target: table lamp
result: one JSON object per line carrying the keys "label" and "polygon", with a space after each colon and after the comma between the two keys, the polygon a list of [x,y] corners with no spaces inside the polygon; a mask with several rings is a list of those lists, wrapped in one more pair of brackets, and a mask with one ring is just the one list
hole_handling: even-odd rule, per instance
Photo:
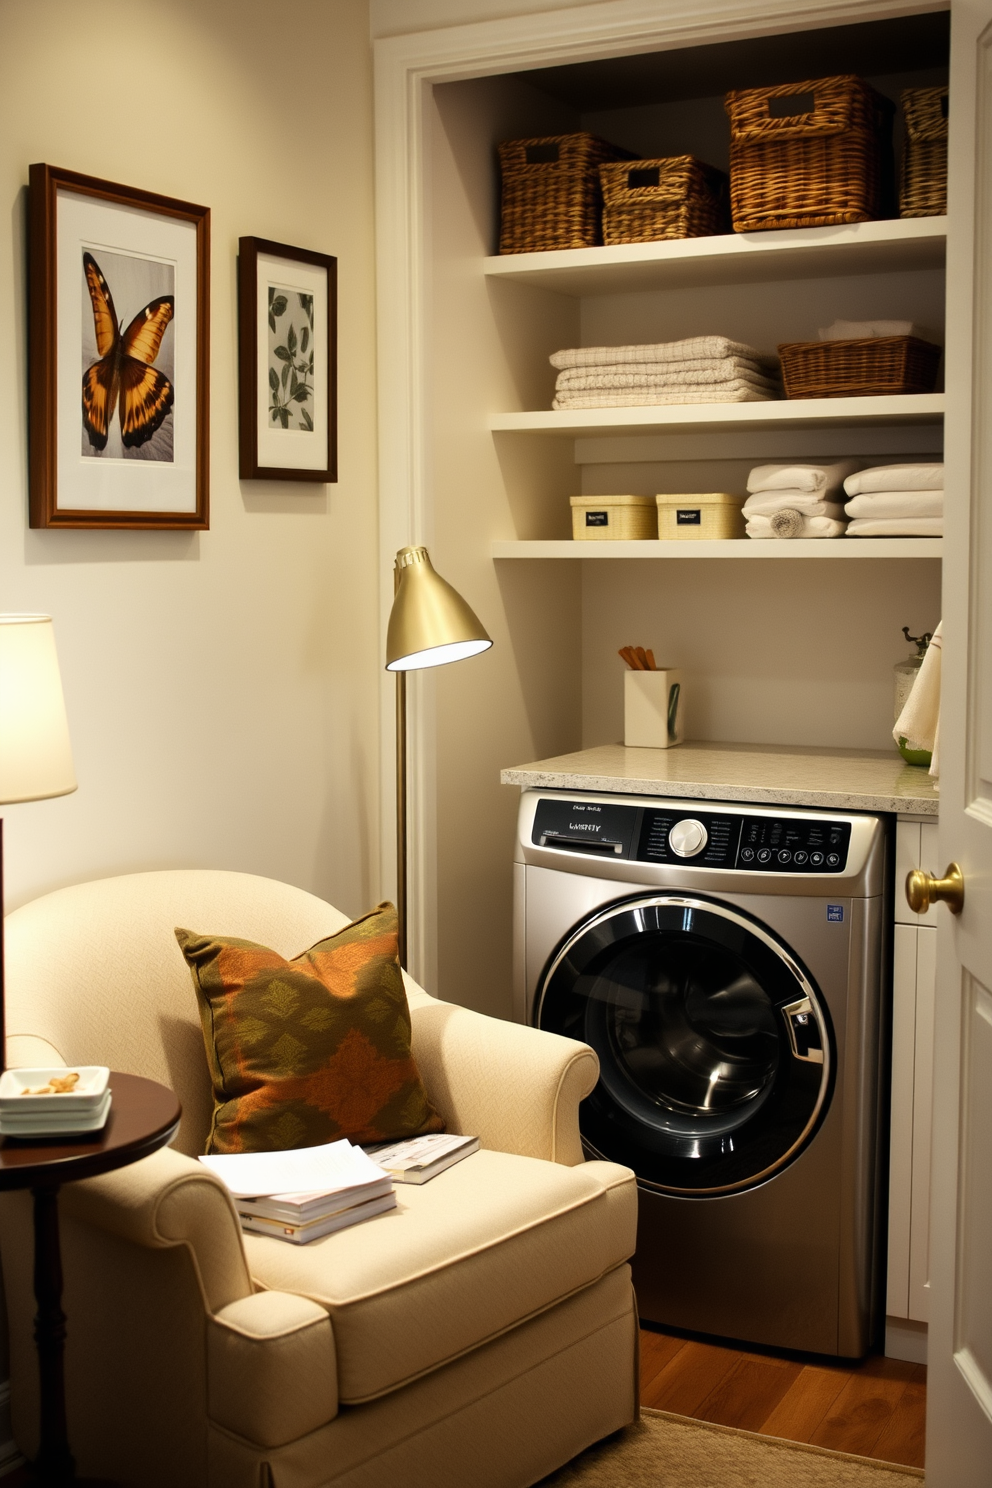
{"label": "table lamp", "polygon": [[[44,799],[71,793],[77,789],[51,617],[44,615],[0,614],[0,805]],[[0,818],[0,1072],[6,1067],[6,1033],[4,1011],[2,912],[3,874],[2,822]]]}
{"label": "table lamp", "polygon": [[397,881],[398,941],[400,964],[406,966],[407,953],[407,775],[406,673],[454,662],[487,650],[493,643],[476,615],[459,594],[433,568],[425,546],[412,546],[399,549],[394,564],[394,599],[388,623],[386,669],[396,674],[396,741]]}

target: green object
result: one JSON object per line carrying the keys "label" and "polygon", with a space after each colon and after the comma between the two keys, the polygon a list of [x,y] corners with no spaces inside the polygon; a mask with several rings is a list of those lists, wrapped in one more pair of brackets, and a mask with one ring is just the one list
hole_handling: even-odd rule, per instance
{"label": "green object", "polygon": [[932,761],[932,752],[924,750],[912,750],[907,747],[905,736],[900,736],[898,743],[899,751],[908,764],[925,768],[929,768]]}

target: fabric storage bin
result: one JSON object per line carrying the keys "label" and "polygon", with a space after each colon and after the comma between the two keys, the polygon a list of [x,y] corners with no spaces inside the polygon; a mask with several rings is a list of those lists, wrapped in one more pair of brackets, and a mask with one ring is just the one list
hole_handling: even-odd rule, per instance
{"label": "fabric storage bin", "polygon": [[728,179],[726,173],[699,161],[689,154],[674,157],[609,163],[599,167],[603,199],[603,242],[609,244],[657,241],[713,235],[729,232]]}
{"label": "fabric storage bin", "polygon": [[586,247],[601,244],[602,199],[598,168],[601,163],[631,156],[630,152],[613,145],[586,131],[570,134],[505,141],[498,146],[501,174],[500,254]]}
{"label": "fabric storage bin", "polygon": [[581,496],[571,497],[573,540],[613,540],[654,539],[657,535],[657,524],[654,499],[650,496],[629,495]]}
{"label": "fabric storage bin", "polygon": [[738,232],[839,224],[869,220],[884,214],[891,161],[891,123],[895,106],[855,75],[846,75],[792,84],[735,91],[726,96],[725,107],[731,121],[730,194],[734,229]]}
{"label": "fabric storage bin", "polygon": [[933,392],[936,381],[942,348],[911,336],[896,336],[783,344],[778,346],[786,399],[826,398]]}
{"label": "fabric storage bin", "polygon": [[904,218],[946,214],[947,207],[948,91],[945,86],[904,90],[901,95],[905,119],[906,136],[901,170],[899,214]]}
{"label": "fabric storage bin", "polygon": [[744,537],[745,521],[742,512],[744,497],[726,493],[706,493],[702,494],[658,494],[655,498],[657,509],[657,534],[660,539],[731,539]]}

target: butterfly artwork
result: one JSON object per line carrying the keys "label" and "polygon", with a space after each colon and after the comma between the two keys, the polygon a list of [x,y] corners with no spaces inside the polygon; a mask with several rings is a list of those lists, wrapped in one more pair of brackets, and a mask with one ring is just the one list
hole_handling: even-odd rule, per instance
{"label": "butterfly artwork", "polygon": [[[155,364],[167,329],[174,317],[175,303],[173,294],[156,295],[135,315],[122,333],[110,287],[93,253],[83,251],[83,268],[92,314],[97,356],[85,369],[82,379],[82,419],[84,432],[92,453],[107,451],[116,412],[123,455],[140,451],[140,458],[172,461],[171,425],[167,437],[154,440],[174,406],[175,392],[172,380]],[[172,275],[169,266],[110,253],[100,256],[121,266],[121,276],[132,289],[151,273]]]}

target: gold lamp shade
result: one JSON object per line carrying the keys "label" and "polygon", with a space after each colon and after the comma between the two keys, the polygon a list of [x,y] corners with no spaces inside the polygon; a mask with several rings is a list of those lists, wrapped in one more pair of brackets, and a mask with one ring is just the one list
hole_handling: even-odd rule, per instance
{"label": "gold lamp shade", "polygon": [[397,583],[387,631],[386,668],[398,672],[428,668],[460,660],[488,649],[493,643],[478,618],[461,596],[434,570],[425,546],[401,548],[395,559]]}

